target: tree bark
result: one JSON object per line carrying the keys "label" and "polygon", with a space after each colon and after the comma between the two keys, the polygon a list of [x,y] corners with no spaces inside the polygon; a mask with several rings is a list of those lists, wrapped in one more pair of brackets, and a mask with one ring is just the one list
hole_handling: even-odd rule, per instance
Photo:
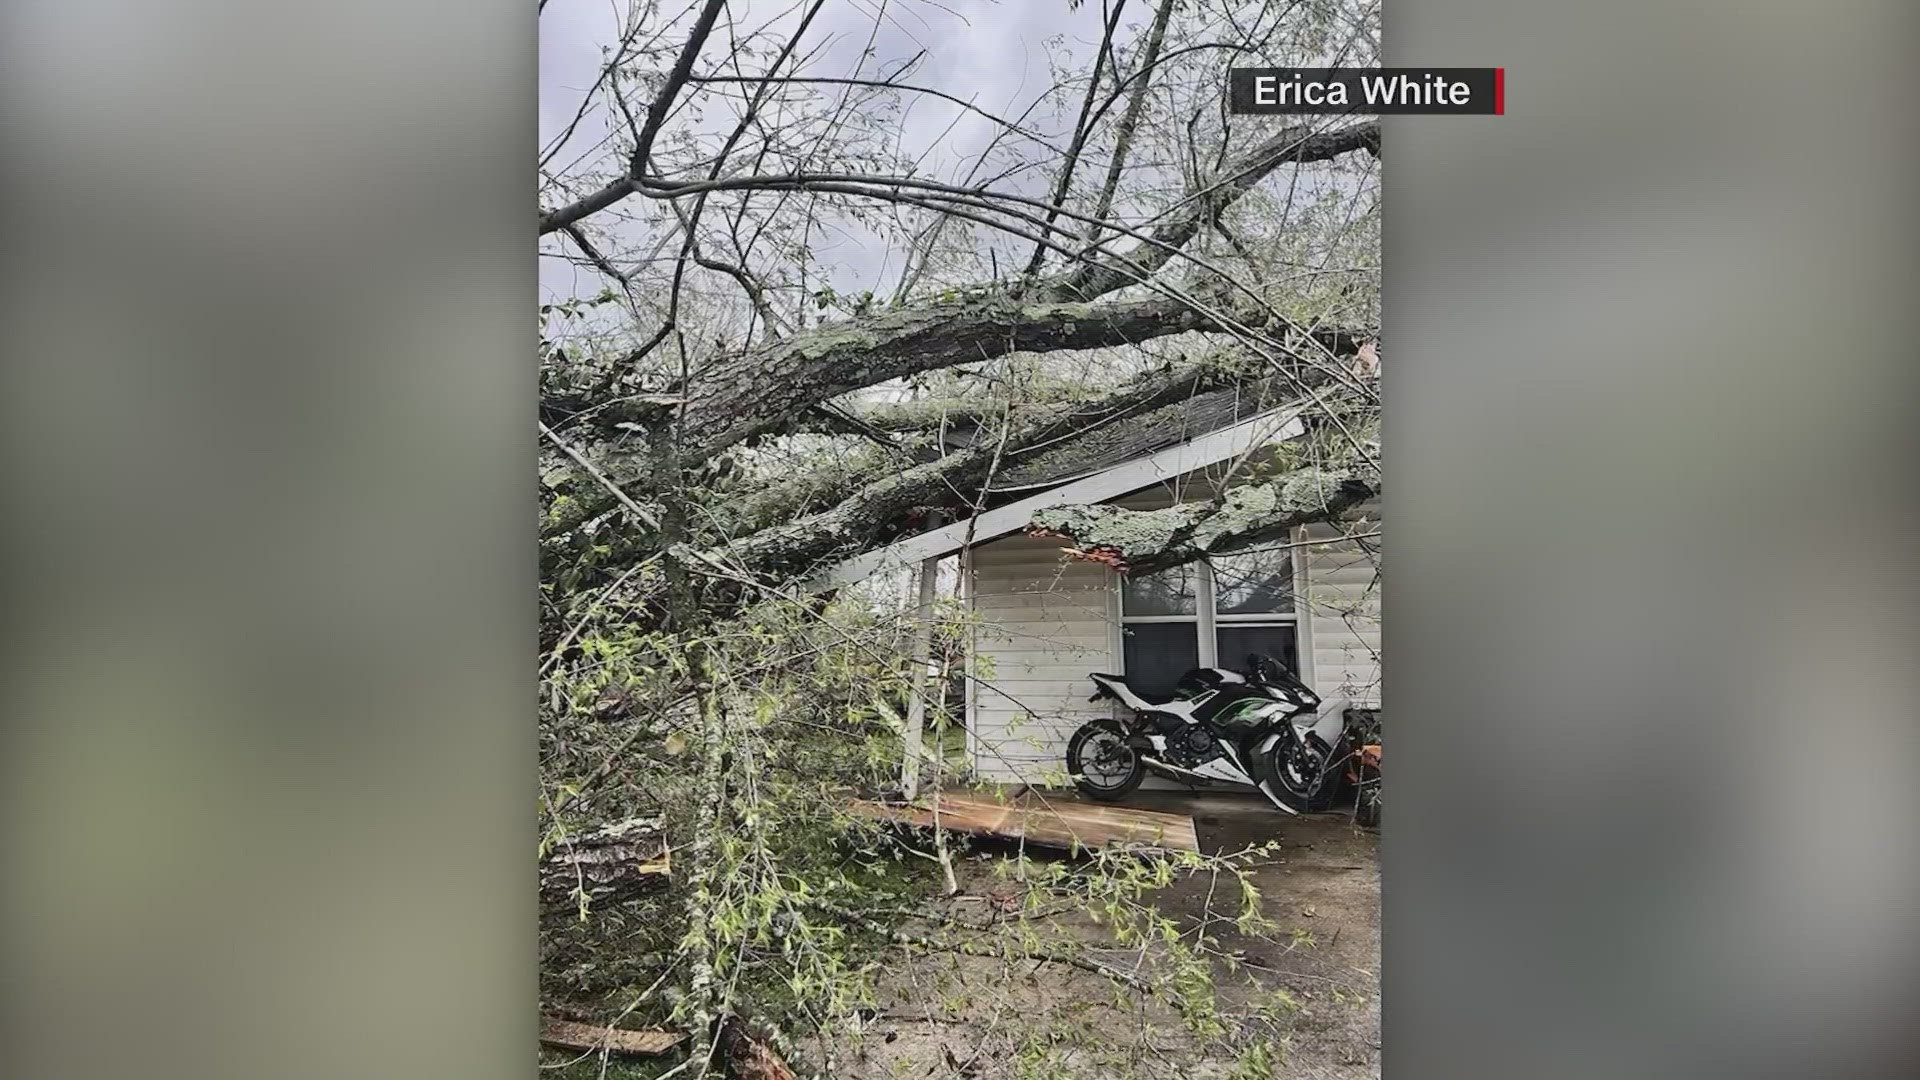
{"label": "tree bark", "polygon": [[668,846],[657,821],[650,819],[632,819],[603,827],[589,834],[571,839],[543,859],[540,865],[540,891],[544,907],[555,908],[580,903],[584,892],[586,902],[615,901],[666,888],[671,868]]}

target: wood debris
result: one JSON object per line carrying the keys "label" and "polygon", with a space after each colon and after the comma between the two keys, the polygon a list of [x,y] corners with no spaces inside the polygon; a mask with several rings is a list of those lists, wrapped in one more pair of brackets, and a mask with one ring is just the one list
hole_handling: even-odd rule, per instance
{"label": "wood debris", "polygon": [[[954,832],[993,836],[1052,848],[1098,850],[1120,847],[1199,852],[1194,823],[1191,816],[1105,805],[1092,805],[1062,798],[1050,799],[1029,795],[1016,802],[1002,802],[989,797],[955,793],[939,794],[938,825]],[[931,829],[935,823],[934,808],[926,797],[911,803],[888,803],[855,799],[850,808],[860,816]]]}
{"label": "wood debris", "polygon": [[647,892],[666,887],[671,873],[670,851],[657,821],[636,817],[558,843],[540,864],[542,899],[549,903],[564,902],[581,890],[596,899]]}
{"label": "wood debris", "polygon": [[597,1052],[604,1049],[617,1053],[654,1056],[667,1053],[686,1039],[684,1034],[659,1029],[637,1030],[614,1028],[547,1017],[542,1019],[540,1042],[554,1047],[585,1052]]}

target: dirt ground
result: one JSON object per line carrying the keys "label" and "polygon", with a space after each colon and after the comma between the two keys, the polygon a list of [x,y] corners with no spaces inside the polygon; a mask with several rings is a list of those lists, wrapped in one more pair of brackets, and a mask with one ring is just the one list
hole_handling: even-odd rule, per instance
{"label": "dirt ground", "polygon": [[[1119,1077],[1176,1080],[1249,1080],[1268,1076],[1320,1080],[1355,1080],[1379,1077],[1380,910],[1376,834],[1358,828],[1342,813],[1298,817],[1281,815],[1255,795],[1136,792],[1128,806],[1192,815],[1203,853],[1226,853],[1277,840],[1277,854],[1250,869],[1265,915],[1278,929],[1249,938],[1231,924],[1238,893],[1227,876],[1200,872],[1149,894],[1149,903],[1176,922],[1187,940],[1201,927],[1233,961],[1210,958],[1215,985],[1226,1011],[1238,1017],[1250,1001],[1281,1002],[1274,1022],[1234,1028],[1228,1040],[1198,1041],[1173,1009],[1073,964],[909,947],[897,949],[878,979],[881,997],[863,1021],[829,1039],[802,1037],[797,1049],[839,1077],[870,1079],[1055,1080]],[[996,903],[1016,900],[1028,888],[1010,877],[1012,845],[988,840],[955,861],[960,895],[942,904],[958,925],[993,920]],[[1054,901],[1023,925],[1043,948],[1071,940],[1091,950],[1077,955],[1114,970],[1140,970],[1141,951],[1114,947],[1113,933],[1080,903]],[[670,1059],[619,1059],[604,1074],[593,1059],[561,1067],[572,1055],[548,1053],[547,1066],[557,1079],[657,1076]],[[1243,1048],[1265,1039],[1277,1045],[1270,1060],[1236,1060],[1228,1045]],[[941,938],[965,937],[946,927],[908,922],[903,928]],[[1002,920],[990,938],[1005,942],[1010,928]],[[1074,799],[1071,794],[1049,792],[1049,800]]]}
{"label": "dirt ground", "polygon": [[[1258,796],[1142,793],[1131,800],[1137,806],[1193,815],[1203,852],[1230,850],[1276,838],[1281,844],[1280,861],[1255,870],[1269,917],[1312,935],[1312,946],[1281,951],[1252,949],[1247,962],[1271,967],[1271,976],[1303,1003],[1295,1025],[1288,1076],[1320,1078],[1378,1077],[1379,1069],[1380,882],[1377,833],[1356,827],[1346,812],[1284,817]],[[1189,914],[1199,906],[1200,882],[1178,883],[1162,895]]]}
{"label": "dirt ground", "polygon": [[[1265,914],[1280,926],[1278,934],[1247,938],[1222,918],[1221,881],[1207,873],[1178,881],[1153,896],[1153,904],[1188,930],[1202,922],[1240,968],[1220,960],[1213,965],[1223,1002],[1240,1003],[1255,995],[1275,995],[1287,1003],[1278,1059],[1251,1073],[1345,1080],[1379,1076],[1379,879],[1376,834],[1356,827],[1345,814],[1284,817],[1256,796],[1139,792],[1128,805],[1193,815],[1203,852],[1216,854],[1277,839],[1279,855],[1252,870]],[[854,1076],[999,1078],[1092,1077],[1124,1073],[1171,1078],[1249,1075],[1248,1062],[1225,1059],[1185,1036],[1179,1017],[1121,990],[1103,976],[1063,965],[935,954],[905,962],[887,980],[893,1002],[835,1054],[837,1069]],[[961,863],[961,897],[993,897],[1017,888],[995,870],[1005,862],[987,849]],[[1068,909],[1049,914],[1041,931],[1054,938],[1111,941],[1088,912]],[[1116,949],[1105,962],[1121,967],[1135,954]]]}

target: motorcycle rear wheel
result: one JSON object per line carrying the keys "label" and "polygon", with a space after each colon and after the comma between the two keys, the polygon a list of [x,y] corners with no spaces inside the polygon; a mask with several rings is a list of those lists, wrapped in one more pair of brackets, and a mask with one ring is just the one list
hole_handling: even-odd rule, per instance
{"label": "motorcycle rear wheel", "polygon": [[1088,722],[1075,731],[1068,744],[1066,752],[1068,771],[1078,789],[1095,799],[1113,801],[1123,798],[1137,788],[1145,778],[1146,768],[1137,749],[1129,744],[1126,730],[1115,720],[1103,719]]}

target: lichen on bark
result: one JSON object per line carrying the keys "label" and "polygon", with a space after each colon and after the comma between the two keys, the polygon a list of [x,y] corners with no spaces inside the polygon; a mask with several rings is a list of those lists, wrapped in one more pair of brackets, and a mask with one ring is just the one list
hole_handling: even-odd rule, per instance
{"label": "lichen on bark", "polygon": [[1129,570],[1156,569],[1243,547],[1309,522],[1333,517],[1377,494],[1377,483],[1348,473],[1305,467],[1268,482],[1240,485],[1215,499],[1152,510],[1133,510],[1106,504],[1060,506],[1037,511],[1029,527],[1037,533],[1067,538],[1077,545],[1077,554]]}
{"label": "lichen on bark", "polygon": [[1129,511],[1109,504],[1056,507],[1038,511],[1031,522],[1036,528],[1073,539],[1088,547],[1109,548],[1128,555],[1146,556],[1159,552],[1175,541],[1181,532],[1192,526],[1190,506],[1178,506],[1152,511]]}

